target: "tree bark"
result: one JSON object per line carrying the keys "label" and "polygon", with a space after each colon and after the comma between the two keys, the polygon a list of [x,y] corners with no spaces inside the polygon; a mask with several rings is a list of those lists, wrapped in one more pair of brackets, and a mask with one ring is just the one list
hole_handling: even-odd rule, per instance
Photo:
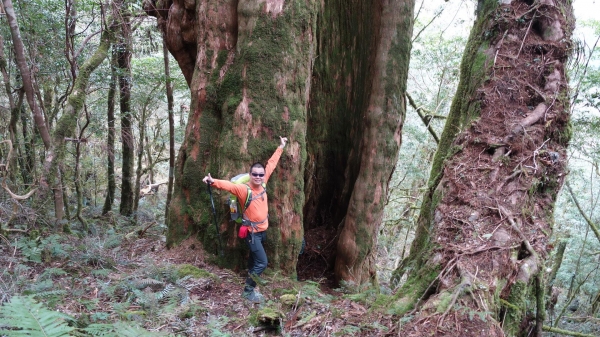
{"label": "tree bark", "polygon": [[14,10],[12,0],[3,0],[4,7],[9,25],[18,67],[21,75],[27,100],[33,114],[36,126],[42,138],[46,150],[51,149],[51,138],[40,106],[35,98],[35,92],[33,82],[33,76],[27,64],[25,49],[21,36],[20,31]]}
{"label": "tree bark", "polygon": [[169,129],[169,171],[165,209],[165,219],[167,219],[169,207],[172,196],[174,178],[175,156],[175,146],[174,111],[174,106],[173,89],[170,72],[170,65],[168,49],[163,35],[163,57],[164,61],[165,83],[168,113]]}
{"label": "tree bark", "polygon": [[[51,186],[55,186],[55,211],[57,220],[61,220],[64,215],[64,205],[60,172],[59,166],[64,162],[66,151],[66,147],[65,138],[72,137],[74,133],[79,115],[83,108],[87,94],[87,89],[90,77],[93,71],[106,59],[111,43],[112,27],[106,27],[102,33],[99,44],[93,55],[89,58],[81,65],[78,76],[74,84],[73,89],[67,100],[64,110],[57,123],[53,136],[53,146],[55,150],[55,155],[46,155],[45,164],[45,171]],[[57,198],[60,202],[56,202]]]}
{"label": "tree bark", "polygon": [[132,215],[133,211],[134,197],[134,170],[135,147],[133,133],[133,118],[131,108],[131,28],[129,15],[125,6],[126,1],[120,2],[120,40],[117,46],[117,62],[119,70],[118,83],[119,81],[121,125],[122,164],[121,199],[119,211],[121,215],[128,216]]}
{"label": "tree bark", "polygon": [[[310,73],[314,52],[316,1],[295,0],[291,1],[274,0],[264,1],[206,0],[193,2],[177,0],[157,2],[146,2],[145,7],[150,14],[157,16],[168,48],[177,61],[190,87],[192,99],[185,139],[180,149],[175,169],[175,184],[168,219],[168,244],[172,245],[192,233],[197,233],[209,251],[213,251],[219,234],[227,243],[227,265],[242,267],[245,263],[245,248],[236,236],[235,228],[227,227],[227,220],[223,217],[217,234],[211,225],[211,214],[205,185],[201,180],[204,174],[209,172],[215,177],[227,179],[241,172],[247,172],[254,161],[266,161],[279,143],[279,136],[287,136],[290,141],[269,183],[268,191],[270,200],[269,257],[272,266],[292,274],[295,270],[295,260],[302,244],[303,170],[306,153],[306,110],[310,86]],[[223,192],[217,205],[223,205],[226,196]],[[220,207],[221,214],[225,214],[225,207]]]}
{"label": "tree bark", "polygon": [[[27,102],[33,114],[35,125],[42,140],[46,151],[45,158],[47,165],[54,157],[54,149],[52,145],[51,136],[42,110],[38,101],[36,100],[33,79],[33,75],[30,70],[27,62],[25,50],[15,12],[11,0],[3,0],[3,4],[10,30],[18,68],[21,76]],[[52,190],[54,197],[55,213],[58,219],[63,217],[64,211],[63,212],[64,203],[62,199],[62,191],[59,190],[60,186],[53,185],[52,178],[47,176],[51,173],[45,171],[41,179],[41,185],[47,193],[48,188]],[[23,125],[24,130],[27,125]],[[41,194],[46,195],[46,193]]]}
{"label": "tree bark", "polygon": [[115,175],[115,115],[114,111],[115,107],[116,82],[117,76],[116,72],[117,62],[117,54],[113,47],[112,55],[110,64],[111,70],[111,76],[108,93],[107,102],[107,149],[106,153],[107,157],[107,187],[106,196],[102,212],[103,216],[112,210],[114,199],[116,186]]}
{"label": "tree bark", "polygon": [[[526,336],[530,333],[539,334],[543,315],[543,282],[533,282],[540,274],[550,248],[548,243],[552,230],[554,204],[565,175],[567,145],[571,135],[568,127],[569,109],[565,64],[570,52],[570,38],[574,23],[570,1],[506,1],[501,5],[495,0],[479,1],[478,15],[466,48],[461,67],[461,78],[431,171],[428,195],[422,207],[418,230],[409,255],[402,268],[413,270],[397,295],[396,312],[400,314],[414,308],[416,313],[412,321],[404,326],[400,334],[410,336],[413,331],[419,331],[420,335],[501,336]],[[527,314],[527,303],[537,303],[538,318]]]}
{"label": "tree bark", "polygon": [[358,285],[369,282],[376,283],[376,267],[375,263],[377,236],[389,190],[389,181],[396,163],[401,140],[401,130],[406,114],[406,106],[405,95],[412,36],[414,1],[389,0],[380,2],[380,7],[375,6],[374,21],[363,19],[364,24],[369,23],[375,27],[372,38],[373,58],[369,63],[371,67],[366,87],[362,88],[366,105],[358,111],[363,117],[357,135],[362,134],[357,153],[358,165],[353,169],[358,169],[349,202],[337,246],[337,258],[335,264],[335,279],[353,282]]}
{"label": "tree bark", "polygon": [[[9,134],[9,138],[16,149],[19,148],[19,142],[17,142],[17,138],[18,134],[17,129],[17,124],[19,117],[20,103],[18,107],[15,103],[11,88],[10,79],[7,69],[8,64],[4,55],[4,39],[0,34],[0,71],[2,74],[4,84],[4,88],[8,98],[10,113],[11,113],[8,128]],[[9,158],[10,162],[8,175],[11,181],[15,182],[16,172],[18,168],[17,161],[17,156],[13,156]]]}
{"label": "tree bark", "polygon": [[[213,250],[217,233],[211,232],[208,204],[201,178],[208,171],[216,177],[227,178],[248,170],[248,165],[254,161],[267,159],[277,144],[277,135],[288,136],[291,141],[270,184],[270,245],[268,249],[273,266],[293,274],[304,231],[323,225],[338,227],[342,239],[337,264],[338,278],[360,283],[375,280],[373,255],[389,178],[392,172],[400,143],[400,132],[405,112],[404,95],[410,49],[413,1],[386,1],[375,3],[364,0],[316,2],[295,0],[199,1],[194,3],[178,0],[160,2],[148,0],[144,5],[148,13],[157,17],[168,48],[179,64],[192,91],[192,104],[184,143],[179,152],[173,198],[170,203],[168,244],[172,245],[191,233],[198,233],[208,249]],[[223,220],[219,231],[227,238],[229,250],[238,252],[229,262],[234,265],[244,264],[233,228],[227,228]]]}

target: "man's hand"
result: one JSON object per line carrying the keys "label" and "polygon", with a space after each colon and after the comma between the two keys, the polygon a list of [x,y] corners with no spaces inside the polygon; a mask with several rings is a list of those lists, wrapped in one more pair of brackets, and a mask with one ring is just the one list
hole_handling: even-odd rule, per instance
{"label": "man's hand", "polygon": [[203,182],[207,184],[213,184],[214,180],[211,176],[209,172],[208,175],[203,178]]}
{"label": "man's hand", "polygon": [[282,148],[284,148],[288,140],[286,137],[281,137],[280,135],[280,139],[281,143],[279,147]]}

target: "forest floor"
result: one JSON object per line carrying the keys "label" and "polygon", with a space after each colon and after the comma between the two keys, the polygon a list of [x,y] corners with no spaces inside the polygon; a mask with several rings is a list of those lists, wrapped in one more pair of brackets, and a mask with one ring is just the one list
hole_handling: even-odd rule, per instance
{"label": "forest floor", "polygon": [[[214,257],[201,250],[201,244],[190,238],[174,248],[168,250],[165,245],[164,229],[149,221],[140,226],[126,225],[121,219],[96,219],[91,228],[93,235],[81,235],[73,224],[71,234],[39,234],[38,230],[29,231],[29,236],[12,235],[0,238],[0,304],[7,305],[14,296],[25,300],[25,306],[41,303],[44,310],[58,311],[67,315],[63,323],[70,326],[74,335],[96,335],[100,331],[106,335],[125,336],[129,335],[146,336],[156,335],[185,336],[376,336],[395,335],[397,321],[382,308],[376,309],[373,305],[378,297],[375,291],[366,290],[358,293],[348,289],[333,289],[324,272],[310,274],[310,259],[305,259],[301,275],[314,280],[297,281],[273,272],[268,268],[263,277],[267,284],[258,288],[266,300],[263,305],[252,304],[240,297],[246,275],[214,266]],[[314,255],[318,271],[327,264],[315,248],[308,253]],[[328,248],[325,242],[314,247]]]}
{"label": "forest floor", "polygon": [[[0,337],[9,326],[23,326],[25,321],[37,321],[42,331],[51,326],[44,326],[44,317],[59,312],[64,315],[48,321],[67,328],[70,336],[361,336],[397,336],[402,325],[410,321],[412,316],[398,317],[390,313],[386,304],[393,301],[393,294],[383,286],[380,293],[374,289],[355,289],[351,286],[335,288],[327,271],[332,262],[324,258],[334,245],[330,242],[334,233],[322,228],[307,233],[307,246],[298,266],[301,282],[284,276],[268,268],[263,276],[266,284],[258,288],[267,300],[262,305],[252,304],[240,297],[246,273],[216,267],[214,256],[203,251],[200,244],[191,238],[172,249],[165,248],[165,228],[158,225],[152,216],[139,216],[138,225],[131,225],[128,220],[117,216],[106,218],[94,217],[90,213],[90,234],[83,235],[79,224],[71,224],[69,233],[44,233],[41,226],[30,226],[27,237],[18,232],[0,236]],[[596,318],[585,316],[583,306],[576,312],[568,311],[561,321],[561,328],[593,334],[600,333],[600,325]],[[24,224],[35,223],[35,213],[22,209],[10,228],[25,229]],[[0,207],[0,217],[4,224],[7,209]]]}

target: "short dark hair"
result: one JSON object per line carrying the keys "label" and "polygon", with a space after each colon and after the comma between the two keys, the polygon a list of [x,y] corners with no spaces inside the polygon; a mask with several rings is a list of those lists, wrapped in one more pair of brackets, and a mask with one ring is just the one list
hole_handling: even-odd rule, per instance
{"label": "short dark hair", "polygon": [[252,172],[252,169],[256,167],[265,169],[264,165],[263,164],[259,162],[256,162],[252,164],[250,168],[250,172]]}

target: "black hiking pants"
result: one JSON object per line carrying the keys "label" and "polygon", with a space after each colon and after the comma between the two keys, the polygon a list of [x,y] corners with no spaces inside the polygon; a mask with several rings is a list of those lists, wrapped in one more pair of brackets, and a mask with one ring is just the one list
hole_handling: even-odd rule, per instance
{"label": "black hiking pants", "polygon": [[263,245],[266,240],[266,230],[261,232],[253,233],[249,233],[245,240],[250,250],[248,262],[248,275],[246,282],[245,290],[252,290],[256,286],[256,282],[252,278],[252,276],[260,276],[267,266],[268,262],[265,250]]}

